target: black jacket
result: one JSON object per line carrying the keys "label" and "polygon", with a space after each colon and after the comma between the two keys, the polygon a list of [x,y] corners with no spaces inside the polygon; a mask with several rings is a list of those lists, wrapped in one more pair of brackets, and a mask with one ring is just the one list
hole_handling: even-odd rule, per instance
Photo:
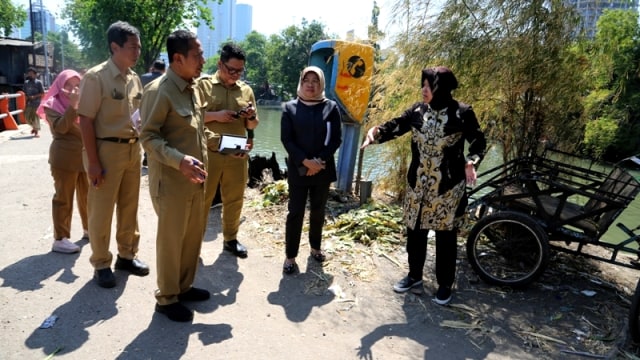
{"label": "black jacket", "polygon": [[[336,181],[337,177],[334,156],[341,144],[341,117],[336,103],[330,100],[314,105],[309,106],[295,99],[284,104],[281,122],[281,140],[288,154],[287,162],[288,172],[288,180],[290,184],[301,184],[312,185]],[[312,159],[319,158],[326,162],[326,168],[313,176],[301,176],[300,171],[304,159]]]}

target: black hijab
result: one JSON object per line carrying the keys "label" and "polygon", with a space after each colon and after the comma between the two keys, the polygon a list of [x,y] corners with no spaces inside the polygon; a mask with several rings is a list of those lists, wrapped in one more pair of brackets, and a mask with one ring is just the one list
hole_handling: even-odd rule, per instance
{"label": "black hijab", "polygon": [[458,87],[458,82],[452,71],[448,68],[443,66],[438,67],[422,69],[421,85],[420,86],[422,89],[425,79],[428,81],[433,97],[429,105],[435,110],[441,110],[448,106],[453,99],[453,98],[450,92]]}

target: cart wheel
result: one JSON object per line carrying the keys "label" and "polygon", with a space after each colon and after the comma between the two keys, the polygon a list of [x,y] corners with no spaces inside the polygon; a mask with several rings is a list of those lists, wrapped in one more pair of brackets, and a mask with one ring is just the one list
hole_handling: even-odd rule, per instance
{"label": "cart wheel", "polygon": [[640,343],[640,279],[636,286],[636,288],[632,300],[629,316],[629,320],[628,324],[632,340],[636,343]]}
{"label": "cart wheel", "polygon": [[506,211],[487,216],[478,221],[469,234],[467,241],[467,254],[468,260],[480,278],[487,283],[494,285],[517,287],[524,287],[538,278],[544,271],[549,260],[549,252],[548,237],[541,227],[531,217],[517,212]]}

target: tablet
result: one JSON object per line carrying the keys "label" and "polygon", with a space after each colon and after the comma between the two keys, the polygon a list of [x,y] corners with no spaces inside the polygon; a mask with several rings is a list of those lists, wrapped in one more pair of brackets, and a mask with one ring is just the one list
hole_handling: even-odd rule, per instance
{"label": "tablet", "polygon": [[247,138],[246,136],[226,134],[222,134],[218,151],[222,154],[238,154],[247,153],[250,151],[246,148],[247,142]]}

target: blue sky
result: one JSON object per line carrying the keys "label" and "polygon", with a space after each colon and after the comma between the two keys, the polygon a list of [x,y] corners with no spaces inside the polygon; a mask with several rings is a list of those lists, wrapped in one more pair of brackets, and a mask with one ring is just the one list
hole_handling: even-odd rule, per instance
{"label": "blue sky", "polygon": [[[356,38],[367,38],[367,27],[370,22],[373,0],[323,0],[315,2],[296,0],[237,0],[237,3],[250,4],[253,8],[253,29],[266,35],[278,33],[289,25],[299,25],[303,17],[309,21],[316,20],[324,24],[329,33],[334,33],[343,39],[349,30],[354,30]],[[378,0],[378,5],[381,9],[379,23],[385,32],[392,33],[389,29],[385,29],[388,22],[391,5],[394,0]],[[64,6],[64,0],[32,0],[33,4],[41,3],[60,20],[59,12]],[[29,0],[14,0],[15,3],[29,8]]]}
{"label": "blue sky", "polygon": [[[237,0],[237,3],[251,4],[253,8],[253,29],[261,33],[266,34],[278,33],[283,29],[292,24],[300,24],[303,17],[309,21],[317,20],[325,25],[329,32],[344,37],[349,30],[354,30],[356,38],[367,38],[367,28],[370,22],[373,0],[324,0],[313,2],[294,0]],[[377,0],[378,5],[381,9],[379,25],[384,28],[388,21],[392,0]],[[310,3],[315,5],[310,7]]]}

